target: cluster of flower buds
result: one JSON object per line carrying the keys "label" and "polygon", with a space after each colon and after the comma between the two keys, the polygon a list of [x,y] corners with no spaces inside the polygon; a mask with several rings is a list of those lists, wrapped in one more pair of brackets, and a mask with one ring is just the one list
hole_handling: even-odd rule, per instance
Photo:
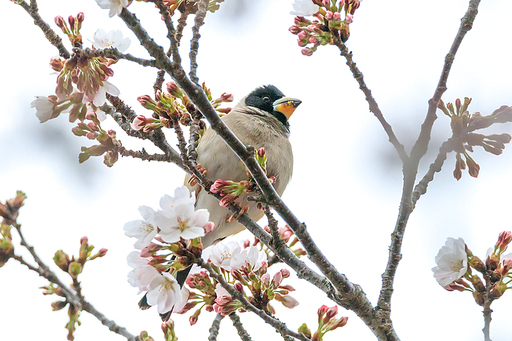
{"label": "cluster of flower buds", "polygon": [[[154,99],[147,95],[139,96],[138,100],[143,107],[154,112],[156,118],[147,118],[142,115],[137,116],[131,124],[132,129],[137,130],[142,130],[146,133],[162,127],[171,128],[176,121],[185,126],[190,126],[193,118],[200,118],[202,116],[197,108],[179,86],[174,82],[170,82],[166,84],[166,92],[157,91]],[[228,113],[232,108],[220,108],[221,103],[234,101],[232,95],[224,93],[222,96],[216,99],[212,99],[210,91],[203,82],[203,87],[213,107],[218,111],[224,113]],[[203,120],[199,120],[200,136],[205,131],[206,125]]]}
{"label": "cluster of flower buds", "polygon": [[[440,280],[439,276],[447,278],[446,282],[442,284],[445,289],[449,291],[471,291],[477,304],[483,306],[486,299],[492,301],[502,296],[505,291],[511,288],[509,285],[512,280],[512,253],[504,254],[512,240],[512,232],[508,231],[500,232],[498,240],[494,247],[488,250],[485,262],[473,254],[470,249],[466,246],[461,238],[452,245],[448,241],[446,246],[441,250],[436,260],[439,266],[433,269],[437,279]],[[480,273],[484,279],[483,281],[477,274],[473,274],[472,268]],[[459,247],[453,247],[456,243],[461,245]],[[460,251],[453,252],[456,248]]]}
{"label": "cluster of flower buds", "polygon": [[[288,248],[298,257],[303,256],[308,254],[302,247],[297,237],[288,225],[286,225],[278,228],[278,233],[281,239],[286,243]],[[259,243],[259,247],[266,253],[270,264],[278,260],[277,256],[273,255],[272,251],[262,242],[256,237],[252,243],[253,246],[257,246]],[[271,233],[269,226],[265,226],[264,228],[266,232]],[[250,240],[246,240],[245,243],[247,246],[251,244]],[[294,249],[295,245],[297,247]]]}
{"label": "cluster of flower buds", "polygon": [[[164,340],[167,341],[178,341],[178,339],[175,332],[175,324],[173,320],[169,319],[168,321],[164,322],[161,326],[162,330],[164,334]],[[145,341],[142,338],[141,341]],[[150,341],[148,340],[146,339],[146,341]]]}
{"label": "cluster of flower buds", "polygon": [[[154,338],[153,338],[149,335],[147,331],[141,331],[139,335],[139,339],[142,341],[155,341]],[[162,323],[162,329],[164,328]],[[164,333],[165,335],[165,330]],[[169,321],[171,321],[170,319]],[[174,325],[173,326],[174,328]]]}
{"label": "cluster of flower buds", "polygon": [[338,306],[329,307],[322,305],[318,310],[318,327],[316,332],[312,335],[311,331],[305,323],[300,326],[298,331],[313,341],[322,341],[324,336],[327,332],[332,331],[347,324],[348,317],[342,317],[338,319],[335,318],[338,312]]}
{"label": "cluster of flower buds", "polygon": [[84,13],[80,12],[76,17],[70,16],[68,17],[69,27],[64,19],[60,16],[55,17],[55,22],[58,27],[62,30],[64,34],[66,34],[73,45],[80,47],[82,43],[82,37],[80,33],[81,25],[84,20]]}
{"label": "cluster of flower buds", "polygon": [[[349,25],[353,20],[353,16],[356,10],[360,5],[360,0],[297,0],[293,7],[297,10],[291,13],[296,15],[294,25],[289,28],[290,32],[298,36],[298,45],[303,48],[301,52],[303,55],[310,56],[315,52],[320,45],[334,44],[336,39],[340,39],[343,43],[347,41],[349,37]],[[304,17],[313,15],[316,19],[312,21]]]}
{"label": "cluster of flower buds", "polygon": [[467,166],[470,176],[477,177],[481,168],[468,153],[473,151],[473,146],[481,146],[486,151],[495,155],[501,154],[506,144],[510,142],[512,137],[508,134],[496,134],[486,135],[474,133],[475,130],[486,128],[495,123],[499,123],[512,122],[512,108],[507,106],[503,106],[496,110],[491,115],[483,116],[477,112],[471,116],[467,109],[472,100],[466,97],[463,103],[459,98],[455,102],[455,106],[451,103],[446,104],[441,100],[437,106],[451,119],[452,136],[450,140],[452,150],[456,151],[456,163],[454,173],[454,177],[458,180],[462,177],[462,172]]}
{"label": "cluster of flower buds", "polygon": [[14,246],[12,243],[11,226],[0,222],[0,268],[14,255]]}
{"label": "cluster of flower buds", "polygon": [[10,225],[15,224],[19,213],[19,209],[23,206],[26,198],[26,194],[21,191],[17,191],[15,197],[8,200],[4,203],[0,203],[0,215],[3,219],[2,224],[6,225]]}
{"label": "cluster of flower buds", "polygon": [[239,182],[235,182],[230,180],[226,180],[218,179],[214,183],[210,188],[211,193],[219,193],[222,198],[219,203],[220,206],[225,207],[229,206],[229,204],[237,199],[241,194],[246,193],[252,191],[252,184],[248,181],[244,180]]}
{"label": "cluster of flower buds", "polygon": [[116,132],[113,130],[104,131],[101,127],[100,122],[95,112],[90,111],[86,114],[84,118],[90,120],[88,123],[80,122],[71,131],[77,136],[85,136],[91,140],[96,140],[101,144],[88,147],[82,147],[79,156],[79,162],[82,163],[89,159],[92,156],[99,156],[104,155],[104,164],[111,168],[119,158],[119,151],[123,148],[121,142],[116,137]]}
{"label": "cluster of flower buds", "polygon": [[76,279],[83,269],[87,261],[89,261],[105,256],[107,252],[107,249],[103,248],[93,255],[92,252],[95,246],[88,244],[88,238],[84,236],[80,240],[80,245],[78,259],[73,256],[71,258],[62,250],[58,250],[55,254],[53,259],[56,265],[63,271],[67,273],[74,279]]}
{"label": "cluster of flower buds", "polygon": [[[53,259],[56,265],[63,271],[69,274],[73,281],[73,286],[75,290],[79,289],[79,284],[76,280],[78,276],[82,271],[87,261],[90,261],[105,256],[108,249],[102,248],[95,254],[91,254],[94,247],[88,243],[88,238],[84,236],[80,240],[80,246],[78,256],[76,259],[73,255],[71,258],[62,250],[58,250],[55,254]],[[74,305],[68,302],[60,287],[52,284],[48,286],[42,287],[44,295],[50,295],[54,294],[65,299],[53,302],[51,305],[54,311],[60,310],[68,306],[68,311],[69,321],[66,325],[66,329],[68,329],[68,339],[73,341],[73,333],[79,323],[80,309]]]}

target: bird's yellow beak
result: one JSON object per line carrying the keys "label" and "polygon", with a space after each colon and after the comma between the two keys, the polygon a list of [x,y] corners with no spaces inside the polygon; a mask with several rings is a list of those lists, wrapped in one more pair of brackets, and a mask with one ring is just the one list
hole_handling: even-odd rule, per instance
{"label": "bird's yellow beak", "polygon": [[301,100],[288,97],[284,97],[277,100],[273,103],[273,110],[279,112],[285,115],[286,119],[289,119],[295,110],[302,102]]}

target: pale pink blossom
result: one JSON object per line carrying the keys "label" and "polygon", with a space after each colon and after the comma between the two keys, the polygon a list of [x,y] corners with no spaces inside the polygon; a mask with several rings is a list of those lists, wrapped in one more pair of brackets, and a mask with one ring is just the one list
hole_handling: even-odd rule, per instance
{"label": "pale pink blossom", "polygon": [[312,0],[295,0],[293,4],[292,5],[294,10],[289,13],[296,16],[310,16],[318,12],[319,8],[319,6],[315,4],[314,4]]}
{"label": "pale pink blossom", "polygon": [[108,32],[102,29],[98,29],[94,35],[94,48],[101,49],[113,47],[121,52],[125,52],[129,46],[131,42],[128,37],[124,38],[122,31],[118,30],[112,30]]}
{"label": "pale pink blossom", "polygon": [[240,270],[246,263],[251,266],[252,271],[257,271],[261,266],[263,261],[267,261],[267,256],[265,252],[259,251],[257,247],[251,246],[243,250],[239,253],[233,254],[231,258],[230,265],[232,269]]}
{"label": "pale pink blossom", "polygon": [[210,248],[209,247],[210,253],[209,259],[213,264],[226,270],[231,270],[231,265],[230,265],[233,254],[238,254],[241,252],[241,248],[239,244],[235,242],[223,242],[221,241],[215,245]]}
{"label": "pale pink blossom", "polygon": [[135,248],[140,250],[149,245],[157,233],[157,227],[154,219],[155,211],[151,208],[147,206],[140,206],[139,211],[143,219],[144,220],[136,220],[128,222],[124,225],[124,230],[126,235],[130,237],[137,238],[137,240],[134,245]]}
{"label": "pale pink blossom", "polygon": [[137,251],[132,251],[127,258],[128,265],[134,269],[128,273],[128,281],[133,287],[138,287],[140,292],[148,290],[148,284],[152,281],[154,277],[159,276],[159,272],[155,268],[148,264],[149,258],[140,257],[140,253]]}
{"label": "pale pink blossom", "polygon": [[462,238],[457,239],[449,238],[445,244],[440,250],[435,259],[437,266],[432,269],[434,276],[439,284],[444,287],[456,280],[464,276],[467,271],[468,266],[467,255],[465,249],[465,244]]}
{"label": "pale pink blossom", "polygon": [[127,7],[130,3],[130,1],[128,0],[96,0],[97,4],[103,9],[109,9],[109,17],[113,17],[116,14],[120,14],[123,8]]}
{"label": "pale pink blossom", "polygon": [[208,210],[204,209],[195,210],[195,197],[194,193],[191,194],[185,186],[175,189],[175,197],[171,197],[167,195],[161,198],[160,203],[161,209],[155,215],[155,220],[160,230],[159,235],[165,242],[172,243],[179,241],[181,237],[187,240],[205,236],[205,231],[203,228],[208,222],[209,218],[209,214]]}
{"label": "pale pink blossom", "polygon": [[158,276],[154,277],[148,286],[147,301],[150,306],[157,306],[158,313],[163,314],[171,310],[178,312],[183,309],[188,299],[188,290],[184,287],[182,290],[174,277],[166,271]]}

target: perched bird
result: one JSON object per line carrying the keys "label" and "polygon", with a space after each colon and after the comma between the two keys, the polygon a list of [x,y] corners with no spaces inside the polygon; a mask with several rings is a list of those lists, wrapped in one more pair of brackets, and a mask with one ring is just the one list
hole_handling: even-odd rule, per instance
{"label": "perched bird", "polygon": [[[301,101],[297,99],[286,97],[279,89],[272,85],[268,85],[257,88],[239,102],[230,113],[222,117],[223,121],[246,146],[250,145],[257,149],[264,147],[267,160],[267,175],[276,177],[275,188],[278,194],[282,195],[292,175],[293,165],[293,159],[292,148],[288,138],[290,133],[288,120]],[[212,182],[218,179],[235,181],[248,180],[244,165],[220,136],[212,128],[204,133],[197,147],[198,161],[207,171],[207,176]],[[202,238],[203,247],[205,248],[227,237],[243,230],[244,226],[237,221],[227,222],[226,219],[231,215],[225,207],[221,207],[218,200],[201,189],[198,185],[191,187],[188,183],[189,175],[185,182],[191,190],[196,191],[196,209],[207,209],[210,213],[210,219],[215,225],[215,229]],[[248,206],[248,215],[256,222],[263,217],[264,213],[258,209],[256,202],[247,202],[247,195],[242,195],[239,200],[243,206]]]}

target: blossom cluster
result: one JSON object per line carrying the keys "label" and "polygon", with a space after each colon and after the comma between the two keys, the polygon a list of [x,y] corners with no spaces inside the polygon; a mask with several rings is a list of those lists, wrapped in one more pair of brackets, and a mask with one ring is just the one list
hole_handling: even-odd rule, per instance
{"label": "blossom cluster", "polygon": [[462,175],[462,171],[468,167],[469,176],[477,177],[481,168],[468,153],[473,151],[473,146],[481,146],[487,152],[497,155],[501,154],[506,144],[510,142],[512,138],[509,134],[494,134],[486,135],[475,133],[475,130],[483,129],[488,127],[495,123],[501,123],[512,122],[512,108],[508,106],[503,106],[493,112],[491,115],[483,116],[478,112],[471,115],[467,109],[471,102],[470,98],[466,97],[463,103],[459,98],[455,102],[455,106],[451,103],[446,104],[441,100],[438,105],[438,108],[451,119],[452,138],[449,140],[451,147],[456,153],[456,164],[453,174],[458,181]]}
{"label": "blossom cluster", "polygon": [[[303,48],[301,51],[303,55],[310,56],[315,52],[320,45],[334,44],[335,40],[340,39],[343,43],[347,41],[349,37],[349,25],[353,20],[353,16],[356,10],[360,5],[360,0],[297,0],[293,3],[294,11],[290,12],[292,15],[296,15],[294,25],[289,28],[290,33],[298,36],[298,45]],[[308,15],[317,18],[313,20],[307,19]]]}
{"label": "blossom cluster", "polygon": [[[440,285],[449,291],[471,291],[477,304],[483,306],[486,298],[490,302],[502,296],[505,291],[512,288],[510,284],[512,281],[512,253],[504,254],[512,240],[512,232],[506,230],[500,234],[497,242],[494,247],[488,250],[485,262],[473,254],[469,249],[462,238],[455,239],[449,237],[446,243],[441,249],[435,259],[437,266],[432,269],[434,276]],[[474,274],[472,268],[481,274],[481,276]]]}
{"label": "blossom cluster", "polygon": [[310,330],[304,322],[299,328],[299,332],[303,334],[307,337],[313,341],[322,341],[325,334],[328,332],[347,325],[348,317],[342,317],[338,319],[335,318],[338,312],[338,306],[328,307],[323,305],[317,310],[318,318],[318,325],[317,330],[313,335]]}
{"label": "blossom cluster", "polygon": [[[84,20],[84,14],[80,13],[75,17],[69,16],[68,23],[60,16],[55,17],[55,23],[68,37],[75,48],[75,52],[69,59],[65,60],[59,57],[50,59],[50,67],[58,73],[55,95],[46,96],[38,96],[31,106],[36,108],[36,115],[42,123],[57,117],[62,113],[69,113],[69,121],[73,122],[77,120],[83,121],[87,112],[94,111],[102,121],[105,117],[105,113],[98,108],[105,103],[107,94],[118,96],[120,92],[117,87],[107,80],[115,74],[110,67],[118,61],[107,54],[98,56],[86,54],[82,48],[82,37],[80,33],[81,25]],[[130,44],[129,38],[123,38],[121,31],[106,32],[99,28],[94,35],[93,49],[116,48],[119,52],[124,52]]]}
{"label": "blossom cluster", "polygon": [[219,314],[228,315],[235,311],[244,312],[245,308],[240,300],[229,293],[224,286],[229,285],[239,294],[256,307],[270,313],[276,313],[270,302],[274,300],[281,302],[285,307],[294,308],[299,302],[288,294],[295,289],[289,285],[284,285],[282,281],[290,276],[290,272],[286,269],[279,270],[272,277],[268,272],[269,266],[266,253],[254,246],[250,246],[245,242],[243,246],[236,242],[220,242],[210,248],[208,260],[215,271],[221,274],[225,282],[221,284],[215,277],[211,277],[205,270],[189,276],[186,283],[190,288],[198,291],[184,308],[182,314],[199,304],[201,305],[190,318],[190,323],[195,324],[202,309],[210,312],[214,311]]}
{"label": "blossom cluster", "polygon": [[156,211],[146,206],[140,206],[139,211],[143,219],[127,222],[124,227],[125,234],[136,239],[134,246],[138,251],[131,252],[128,257],[128,263],[133,269],[128,276],[129,283],[133,286],[138,287],[141,292],[147,291],[145,298],[149,306],[157,306],[158,312],[162,314],[172,310],[177,311],[181,310],[188,300],[188,291],[185,287],[181,288],[175,277],[175,272],[183,269],[190,265],[185,257],[171,258],[173,255],[182,256],[187,249],[198,257],[201,253],[202,247],[200,243],[200,238],[213,229],[213,225],[209,220],[209,212],[204,209],[195,210],[195,192],[190,193],[187,187],[182,186],[176,189],[173,197],[165,194],[160,200],[160,209]]}
{"label": "blossom cluster", "polygon": [[[131,127],[135,130],[141,130],[146,133],[162,127],[170,128],[177,122],[189,127],[194,117],[201,117],[200,112],[183,91],[175,82],[170,82],[166,84],[166,92],[157,91],[154,99],[148,95],[138,96],[138,100],[144,108],[153,111],[157,118],[138,115],[132,122]],[[210,89],[209,90],[203,82],[203,88],[211,104],[218,112],[226,114],[230,112],[232,108],[220,108],[220,105],[225,102],[233,102],[233,96],[224,92],[219,98],[213,99]],[[202,133],[206,129],[206,125],[203,120],[199,120],[200,129]]]}

